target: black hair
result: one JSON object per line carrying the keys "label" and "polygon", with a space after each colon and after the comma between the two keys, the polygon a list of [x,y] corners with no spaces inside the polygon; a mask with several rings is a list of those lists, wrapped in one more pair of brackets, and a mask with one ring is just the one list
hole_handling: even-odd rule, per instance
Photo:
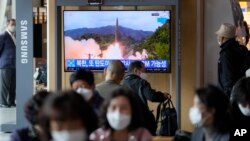
{"label": "black hair", "polygon": [[7,19],[7,26],[11,21],[15,22],[16,20],[12,18],[13,19]]}
{"label": "black hair", "polygon": [[229,128],[229,123],[231,119],[230,110],[230,103],[228,97],[218,88],[214,86],[210,85],[206,86],[208,87],[198,89],[196,90],[196,94],[201,102],[202,103],[209,109],[211,109],[209,108],[215,109],[214,117],[214,121],[213,125],[217,131],[223,133],[228,132]]}
{"label": "black hair", "polygon": [[128,100],[131,107],[131,122],[128,127],[128,130],[131,131],[136,129],[140,127],[141,127],[141,117],[136,100],[136,99],[131,91],[121,86],[121,87],[118,88],[114,90],[111,94],[111,98],[106,103],[104,107],[104,109],[102,115],[102,125],[107,129],[111,129],[113,130],[108,121],[106,116],[108,108],[110,104],[111,100],[121,96],[126,98]]}
{"label": "black hair", "polygon": [[144,64],[142,61],[135,61],[131,63],[130,64],[128,67],[128,72],[131,73],[132,73],[134,69],[139,69],[143,68]]}
{"label": "black hair", "polygon": [[246,44],[248,44],[250,35],[248,25],[246,21],[243,21],[243,26],[245,26],[246,36],[245,35],[246,40]]}
{"label": "black hair", "polygon": [[41,111],[44,104],[46,100],[50,94],[50,92],[45,91],[41,91],[37,93],[28,100],[25,105],[24,110],[26,119],[33,125],[38,124],[39,124],[39,114]]}
{"label": "black hair", "polygon": [[88,135],[94,131],[98,126],[98,121],[97,116],[89,104],[84,100],[82,96],[73,91],[64,91],[52,96],[47,102],[44,108],[45,114],[48,118],[49,120],[54,119],[52,120],[63,121],[68,120],[81,119],[84,124],[86,130],[88,134]]}
{"label": "black hair", "polygon": [[90,85],[94,85],[94,75],[92,71],[84,69],[79,69],[81,70],[78,70],[75,72],[71,74],[70,79],[70,86],[71,84],[71,87],[74,82],[75,81],[79,80],[83,80],[85,81]]}
{"label": "black hair", "polygon": [[244,105],[249,104],[250,104],[250,77],[244,77],[242,78],[236,82],[236,83],[233,88],[231,95],[231,98],[232,102],[231,100],[232,103],[236,102],[236,103]]}

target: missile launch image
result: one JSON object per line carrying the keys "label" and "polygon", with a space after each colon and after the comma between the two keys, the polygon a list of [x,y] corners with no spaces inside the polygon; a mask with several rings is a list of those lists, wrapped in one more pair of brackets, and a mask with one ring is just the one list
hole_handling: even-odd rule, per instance
{"label": "missile launch image", "polygon": [[109,59],[132,60],[166,60],[170,61],[170,13],[169,11],[64,11],[64,38],[65,60],[74,59]]}

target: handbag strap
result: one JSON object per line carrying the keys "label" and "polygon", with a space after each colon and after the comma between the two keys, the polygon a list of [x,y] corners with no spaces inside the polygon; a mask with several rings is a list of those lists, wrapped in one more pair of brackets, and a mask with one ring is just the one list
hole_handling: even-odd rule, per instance
{"label": "handbag strap", "polygon": [[159,122],[160,117],[164,116],[162,115],[162,111],[167,109],[168,108],[174,108],[174,106],[172,101],[170,98],[166,100],[165,101],[160,103],[157,108],[156,122]]}
{"label": "handbag strap", "polygon": [[[158,106],[157,109],[156,120],[157,124],[159,122],[159,118],[161,114],[161,108],[164,103],[165,102],[161,102]],[[164,106],[163,105],[163,107],[164,107]]]}

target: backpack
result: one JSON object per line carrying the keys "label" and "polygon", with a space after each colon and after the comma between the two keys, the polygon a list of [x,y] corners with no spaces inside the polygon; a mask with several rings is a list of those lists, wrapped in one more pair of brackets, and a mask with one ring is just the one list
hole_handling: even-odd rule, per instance
{"label": "backpack", "polygon": [[177,114],[176,109],[175,109],[173,104],[170,98],[166,100],[158,105],[157,110],[156,122],[161,124],[160,125],[157,135],[164,136],[174,136],[178,128],[177,123]]}

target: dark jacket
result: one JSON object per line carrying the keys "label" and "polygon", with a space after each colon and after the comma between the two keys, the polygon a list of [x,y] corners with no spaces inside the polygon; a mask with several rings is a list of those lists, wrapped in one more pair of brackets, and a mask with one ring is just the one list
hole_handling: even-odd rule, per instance
{"label": "dark jacket", "polygon": [[[195,129],[192,134],[192,138],[191,141],[205,141],[205,138],[204,140],[205,136],[204,129],[201,127],[199,127]],[[230,137],[229,133],[224,133],[224,134],[217,132],[215,132],[213,137],[213,141],[229,141]]]}
{"label": "dark jacket", "polygon": [[163,93],[155,91],[155,90],[151,88],[150,84],[145,80],[136,75],[132,74],[129,74],[124,77],[123,84],[125,87],[129,88],[134,92],[135,96],[138,106],[140,113],[142,116],[142,121],[141,121],[145,128],[149,130],[152,135],[156,135],[156,132],[157,124],[155,120],[155,118],[153,114],[150,110],[147,103],[147,100],[154,102],[162,102],[166,100]]}
{"label": "dark jacket", "polygon": [[102,82],[96,85],[96,89],[99,93],[102,98],[106,101],[108,101],[111,97],[111,93],[116,89],[120,87],[121,85],[117,83],[116,82],[111,80],[107,80],[107,81]]}
{"label": "dark jacket", "polygon": [[35,131],[35,130],[30,127],[26,127],[26,128],[17,129],[17,130],[13,132],[10,138],[10,141],[40,141],[40,140],[37,135]]}
{"label": "dark jacket", "polygon": [[12,38],[6,30],[4,33],[0,34],[0,69],[4,69],[15,68],[16,64],[16,49],[15,44]]}
{"label": "dark jacket", "polygon": [[[238,104],[234,103],[232,105],[232,116],[233,116],[231,133],[230,134],[231,138],[230,141],[249,141],[250,139],[250,116],[246,116],[242,114],[238,106]],[[246,129],[247,131],[247,133],[242,136],[234,136],[235,133],[237,129],[239,129],[241,133],[241,129]]]}
{"label": "dark jacket", "polygon": [[94,94],[92,98],[91,98],[89,102],[92,107],[97,115],[100,116],[101,112],[101,109],[103,105],[104,100],[97,91],[94,91]]}
{"label": "dark jacket", "polygon": [[247,48],[243,46],[239,45],[239,43],[234,39],[229,39],[229,40],[222,44],[221,47],[220,55],[218,65],[218,74],[219,84],[223,91],[230,97],[230,94],[233,86],[237,81],[238,80],[245,75],[246,67],[246,56]]}
{"label": "dark jacket", "polygon": [[[127,87],[132,89],[135,94],[141,98],[144,104],[148,107],[147,100],[151,101],[152,102],[162,102],[166,100],[166,98],[163,93],[155,90],[151,88],[151,85],[145,80],[136,75],[132,74],[129,74],[124,77],[123,84],[124,85]],[[141,92],[141,96],[140,94]]]}

